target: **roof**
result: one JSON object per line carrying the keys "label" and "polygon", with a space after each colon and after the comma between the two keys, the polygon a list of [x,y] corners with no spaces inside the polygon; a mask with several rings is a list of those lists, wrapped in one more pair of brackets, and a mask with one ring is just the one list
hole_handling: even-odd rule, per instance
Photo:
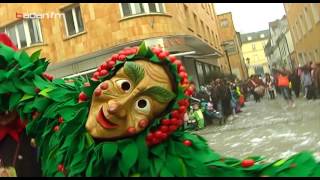
{"label": "roof", "polygon": [[[270,33],[269,30],[261,30],[263,31],[254,32],[250,33],[242,34],[240,36],[242,43],[252,42],[255,41],[267,39],[270,37]],[[260,37],[263,33],[264,37],[262,38]]]}

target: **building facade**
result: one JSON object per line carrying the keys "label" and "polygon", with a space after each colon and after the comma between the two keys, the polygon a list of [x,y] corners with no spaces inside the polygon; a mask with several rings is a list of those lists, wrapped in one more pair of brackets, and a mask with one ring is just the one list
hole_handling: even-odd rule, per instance
{"label": "building facade", "polygon": [[253,32],[251,33],[241,34],[242,50],[243,56],[245,60],[248,70],[248,75],[250,76],[254,74],[258,74],[262,75],[266,73],[270,73],[270,71],[267,59],[264,52],[264,48],[267,43],[270,36],[270,34],[268,30],[262,30],[264,31]]}
{"label": "building facade", "polygon": [[229,13],[225,13],[218,15],[219,22],[220,28],[220,35],[221,39],[225,52],[225,56],[228,56],[227,61],[229,57],[229,59],[231,68],[233,74],[237,76],[238,78],[243,80],[247,78],[248,76],[244,60],[242,55],[241,42],[241,41],[236,30],[235,29],[233,21],[231,12],[227,12]]}
{"label": "building facade", "polygon": [[204,84],[204,80],[209,76],[211,72],[216,71],[220,69],[219,59],[223,56],[218,28],[217,16],[212,3],[198,3],[194,4],[184,3],[110,3],[106,4],[84,3],[54,3],[14,4],[2,3],[0,6],[0,31],[5,32],[12,38],[19,48],[26,50],[29,54],[42,48],[42,56],[48,57],[51,63],[49,67],[48,72],[58,77],[69,77],[75,74],[89,74],[108,57],[125,47],[138,45],[144,40],[148,46],[161,46],[172,54],[177,54],[182,60],[188,73],[192,76],[197,86]]}
{"label": "building facade", "polygon": [[265,53],[271,69],[275,68],[278,69],[284,67],[289,70],[293,70],[293,69],[296,65],[295,60],[296,60],[292,37],[288,27],[288,24],[286,16],[283,16],[282,18],[269,23],[269,27],[270,37],[267,44],[265,48]]}
{"label": "building facade", "polygon": [[312,61],[316,62],[320,62],[320,7],[320,3],[285,3],[284,6],[286,12],[289,28],[292,36],[295,52],[296,50],[297,59],[295,60],[295,64],[302,65],[306,64]]}

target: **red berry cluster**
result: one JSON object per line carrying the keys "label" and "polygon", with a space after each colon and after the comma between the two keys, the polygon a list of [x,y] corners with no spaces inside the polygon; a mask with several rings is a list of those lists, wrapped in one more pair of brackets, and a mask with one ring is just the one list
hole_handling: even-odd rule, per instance
{"label": "red berry cluster", "polygon": [[161,48],[155,47],[151,48],[152,52],[158,56],[158,58],[162,60],[166,58],[172,63],[177,65],[177,67],[178,73],[181,78],[181,79],[180,83],[184,86],[189,84],[188,77],[188,76],[183,65],[182,64],[181,60],[176,59],[176,57],[172,56],[169,55],[171,54],[167,51],[163,51]]}
{"label": "red berry cluster", "polygon": [[170,116],[172,118],[168,119],[162,119],[161,121],[161,125],[157,130],[150,132],[149,133],[146,138],[147,145],[150,146],[158,144],[162,142],[168,138],[170,134],[171,134],[175,131],[181,126],[182,126],[184,122],[183,117],[187,110],[188,105],[189,107],[189,102],[187,99],[183,99],[178,102],[179,106],[179,108],[175,110],[171,111]]}
{"label": "red berry cluster", "polygon": [[116,61],[124,61],[127,56],[135,54],[138,52],[138,47],[134,47],[130,48],[126,48],[118,53],[119,54],[114,54],[109,58],[101,65],[99,66],[97,70],[93,75],[92,80],[96,81],[100,78],[105,76],[108,75],[109,71],[113,68],[116,63]]}
{"label": "red berry cluster", "polygon": [[52,81],[54,77],[51,75],[47,73],[43,73],[42,76],[50,81]]}

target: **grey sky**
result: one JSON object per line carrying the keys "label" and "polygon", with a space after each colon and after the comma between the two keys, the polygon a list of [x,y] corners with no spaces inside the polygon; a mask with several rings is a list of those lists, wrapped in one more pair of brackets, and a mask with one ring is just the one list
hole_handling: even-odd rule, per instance
{"label": "grey sky", "polygon": [[215,3],[215,9],[217,14],[228,12],[232,12],[232,15],[235,27],[236,30],[241,33],[246,33],[259,31],[268,29],[268,23],[277,19],[280,19],[285,13],[283,3]]}

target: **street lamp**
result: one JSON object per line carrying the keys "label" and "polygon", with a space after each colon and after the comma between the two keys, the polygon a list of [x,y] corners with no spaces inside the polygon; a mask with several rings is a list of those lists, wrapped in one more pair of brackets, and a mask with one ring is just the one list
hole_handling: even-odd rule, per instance
{"label": "street lamp", "polygon": [[227,45],[230,45],[230,43],[226,43],[226,42],[220,45],[223,46],[224,50],[226,54],[227,59],[230,72],[231,76],[232,75],[232,71],[229,58],[228,52],[226,48]]}

